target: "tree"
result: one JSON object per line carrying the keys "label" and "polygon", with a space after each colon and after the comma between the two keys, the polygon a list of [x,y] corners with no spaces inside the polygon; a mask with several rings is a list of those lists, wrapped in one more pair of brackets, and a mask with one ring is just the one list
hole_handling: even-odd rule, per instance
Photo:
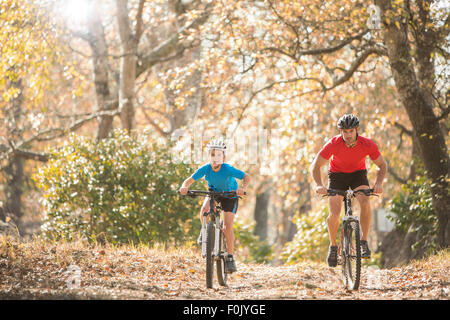
{"label": "tree", "polygon": [[[66,97],[72,95],[78,83],[73,71],[73,66],[66,55],[66,47],[58,39],[61,30],[52,22],[49,7],[41,6],[34,1],[28,2],[10,0],[0,2],[0,40],[2,44],[0,55],[0,69],[2,73],[0,80],[0,120],[4,124],[0,129],[1,138],[0,143],[0,169],[4,178],[5,200],[3,212],[10,214],[16,223],[22,214],[21,205],[25,176],[24,172],[25,160],[29,159],[41,161],[47,161],[47,155],[32,150],[32,144],[36,142],[54,138],[67,130],[78,127],[72,123],[67,124],[67,118],[60,116],[55,106]],[[59,95],[56,99],[49,93],[59,88]],[[66,90],[67,83],[71,79],[74,90]]]}
{"label": "tree", "polygon": [[[157,11],[165,4],[149,3],[145,7],[145,1],[135,1],[117,0],[115,14],[118,28],[111,27],[109,31],[105,33],[105,22],[101,20],[99,12],[108,6],[99,2],[95,2],[85,31],[73,30],[73,34],[88,43],[92,52],[93,77],[95,85],[96,101],[96,109],[100,112],[97,139],[106,138],[113,126],[113,119],[114,115],[120,115],[122,127],[129,131],[135,129],[136,94],[138,90],[136,86],[138,78],[145,75],[144,84],[152,72],[152,67],[167,61],[179,59],[188,47],[192,47],[192,40],[185,39],[207,20],[211,13],[212,3],[205,5],[198,1],[194,1],[195,5],[189,6],[191,10],[196,9],[201,14],[191,15],[189,9],[183,7],[183,12],[174,12],[180,21],[176,24],[177,28],[169,33],[162,40],[154,34],[161,30],[160,24],[164,25],[168,19],[163,16],[157,16]],[[151,117],[147,117],[148,122],[158,129],[159,133],[165,135],[164,130],[157,126]],[[121,49],[118,54],[112,53],[118,44]],[[118,31],[120,42],[116,43],[114,35]],[[115,59],[120,59],[120,66],[116,65]],[[181,5],[181,1],[170,1],[176,4]]]}
{"label": "tree", "polygon": [[[436,97],[436,74],[434,66],[436,54],[443,54],[448,60],[448,53],[441,47],[448,37],[450,28],[450,14],[439,25],[431,10],[433,1],[416,1],[415,6],[408,1],[375,1],[381,10],[384,27],[384,35],[383,42],[387,49],[390,64],[400,99],[407,113],[412,125],[414,137],[417,141],[420,157],[424,164],[428,178],[432,181],[431,188],[434,210],[439,222],[438,235],[438,242],[441,247],[450,247],[450,200],[448,180],[449,174],[449,158],[445,135],[440,126],[440,121],[447,119],[450,109],[447,103],[442,105],[438,98],[434,102],[430,97]],[[434,104],[438,104],[440,113],[436,115]],[[448,103],[448,90],[445,98]]]}
{"label": "tree", "polygon": [[[395,81],[396,93],[412,127],[413,139],[417,144],[420,157],[432,182],[433,208],[439,221],[439,244],[445,247],[449,245],[449,226],[448,217],[450,213],[448,187],[449,156],[445,142],[448,134],[445,124],[448,119],[448,87],[443,85],[445,79],[440,79],[434,65],[439,62],[439,56],[448,59],[445,43],[450,29],[448,13],[445,9],[434,6],[434,1],[375,1],[381,9],[382,31],[367,28],[368,17],[366,4],[362,2],[338,1],[332,3],[320,1],[267,1],[240,3],[234,12],[228,11],[229,19],[240,23],[233,24],[235,33],[240,32],[240,37],[245,40],[239,51],[251,61],[246,69],[253,71],[264,67],[272,73],[265,73],[266,84],[253,92],[252,98],[267,90],[280,92],[287,87],[296,87],[298,97],[327,95],[327,101],[333,100],[333,92],[349,84],[347,88],[354,85],[353,80],[362,73],[377,75],[377,61],[387,63],[388,69],[378,67],[378,73],[389,69]],[[257,19],[257,23],[245,23],[239,18],[246,15]],[[328,110],[315,104],[315,115],[321,109]],[[388,117],[387,121],[395,126],[396,120]],[[368,71],[362,70],[363,66],[373,66]],[[325,103],[317,99],[319,105]],[[316,115],[325,118],[329,115]],[[278,66],[284,66],[280,72]]]}

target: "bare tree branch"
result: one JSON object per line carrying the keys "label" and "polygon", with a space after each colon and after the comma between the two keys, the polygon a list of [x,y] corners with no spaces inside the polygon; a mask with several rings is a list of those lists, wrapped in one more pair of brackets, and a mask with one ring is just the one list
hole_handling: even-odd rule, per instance
{"label": "bare tree branch", "polygon": [[[27,139],[22,141],[16,142],[9,141],[9,146],[2,144],[0,146],[0,161],[8,158],[12,156],[20,157],[26,159],[30,159],[44,162],[48,160],[49,155],[44,153],[30,151],[25,147],[36,141],[40,142],[52,140],[63,136],[70,132],[73,132],[77,130],[85,124],[92,120],[102,116],[114,116],[120,113],[117,109],[110,111],[104,111],[91,114],[87,117],[74,122],[68,128],[52,128],[42,131]],[[3,165],[0,169],[3,169]]]}
{"label": "bare tree branch", "polygon": [[188,30],[192,29],[196,29],[206,22],[210,15],[212,11],[214,5],[214,1],[211,1],[205,8],[202,14],[195,20],[188,25],[182,28],[176,32],[168,39],[162,43],[154,49],[149,53],[137,61],[136,73],[136,77],[138,77],[144,72],[156,64],[162,61],[168,57],[173,53],[178,53],[184,50],[183,45],[184,44],[180,44],[180,39],[182,35],[187,35]]}

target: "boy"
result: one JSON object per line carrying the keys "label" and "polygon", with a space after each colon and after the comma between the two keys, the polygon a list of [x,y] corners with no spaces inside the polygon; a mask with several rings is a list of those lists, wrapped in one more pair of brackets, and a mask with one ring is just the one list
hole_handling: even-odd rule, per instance
{"label": "boy", "polygon": [[[190,177],[184,181],[179,191],[182,195],[186,195],[191,184],[203,177],[208,182],[208,186],[210,190],[218,192],[231,191],[236,191],[237,195],[242,196],[246,191],[249,184],[250,178],[245,172],[237,169],[230,165],[225,163],[225,158],[226,144],[220,140],[212,140],[207,146],[209,153],[210,163],[206,164],[201,167]],[[234,217],[238,208],[238,197],[232,198],[218,198],[224,213],[224,232],[226,240],[228,255],[226,262],[226,272],[236,272],[236,267],[233,256],[234,242],[234,236],[233,227]],[[209,211],[210,199],[206,196],[200,212],[200,219],[202,220],[203,213]],[[239,188],[235,178],[243,180],[243,187]]]}

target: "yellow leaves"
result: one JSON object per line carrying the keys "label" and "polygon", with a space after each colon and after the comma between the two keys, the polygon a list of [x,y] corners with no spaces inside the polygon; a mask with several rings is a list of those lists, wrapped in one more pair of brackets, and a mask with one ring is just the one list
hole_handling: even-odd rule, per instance
{"label": "yellow leaves", "polygon": [[10,88],[2,94],[3,99],[7,102],[12,99],[15,98],[17,98],[20,92],[20,89],[15,87],[12,87]]}

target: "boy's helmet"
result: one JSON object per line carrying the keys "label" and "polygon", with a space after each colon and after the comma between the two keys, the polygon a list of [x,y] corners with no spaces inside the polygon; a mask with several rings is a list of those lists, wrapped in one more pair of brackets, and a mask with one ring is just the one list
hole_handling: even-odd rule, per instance
{"label": "boy's helmet", "polygon": [[208,143],[207,148],[209,150],[213,150],[213,149],[225,151],[226,149],[226,144],[221,140],[213,140]]}

